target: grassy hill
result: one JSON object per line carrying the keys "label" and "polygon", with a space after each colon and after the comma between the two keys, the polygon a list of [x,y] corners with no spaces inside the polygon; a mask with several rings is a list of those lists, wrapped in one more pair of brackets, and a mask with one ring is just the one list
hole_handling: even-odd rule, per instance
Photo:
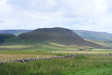
{"label": "grassy hill", "polygon": [[71,45],[86,46],[97,47],[101,47],[103,46],[90,42],[85,40],[71,30],[63,28],[40,28],[42,29],[38,29],[27,33],[22,33],[24,34],[19,35],[19,39],[20,38],[26,41],[30,41],[30,43],[32,42],[35,43],[33,42],[37,43],[48,42],[53,42],[66,45]]}
{"label": "grassy hill", "polygon": [[1,44],[5,42],[10,39],[15,38],[16,38],[16,36],[12,34],[0,34],[0,42]]}
{"label": "grassy hill", "polygon": [[112,41],[112,34],[111,33],[101,32],[90,31],[82,30],[75,30],[74,32],[78,33],[77,34],[85,39],[91,40],[104,41]]}
{"label": "grassy hill", "polygon": [[16,36],[12,34],[2,34],[0,35],[1,39],[0,39],[1,41],[2,46],[1,44],[0,49],[1,50],[27,50],[25,49],[32,50],[76,50],[85,49],[93,47],[98,48],[102,48],[109,47],[104,45],[103,45],[96,42],[90,41],[85,40],[75,33],[74,32],[74,31],[64,28],[40,28],[42,29],[38,29],[33,31],[28,32],[30,31],[21,34],[18,36]]}

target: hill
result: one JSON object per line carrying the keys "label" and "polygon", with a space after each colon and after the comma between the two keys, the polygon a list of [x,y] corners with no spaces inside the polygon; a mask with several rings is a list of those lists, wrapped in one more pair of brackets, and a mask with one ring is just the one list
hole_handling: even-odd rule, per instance
{"label": "hill", "polygon": [[0,34],[0,44],[3,43],[8,40],[14,38],[16,38],[16,36],[12,34]]}
{"label": "hill", "polygon": [[36,43],[43,42],[55,42],[60,44],[71,45],[85,46],[98,47],[103,47],[99,45],[85,40],[71,30],[63,28],[41,28],[30,32],[24,33],[20,35],[19,34],[19,38],[20,38],[27,41],[32,41]]}
{"label": "hill", "polygon": [[0,30],[0,34],[11,34],[18,35],[26,32],[30,32],[32,30]]}
{"label": "hill", "polygon": [[82,30],[77,30],[73,31],[75,32],[80,36],[85,39],[90,40],[103,41],[112,41],[112,34],[111,33],[101,32],[90,31]]}

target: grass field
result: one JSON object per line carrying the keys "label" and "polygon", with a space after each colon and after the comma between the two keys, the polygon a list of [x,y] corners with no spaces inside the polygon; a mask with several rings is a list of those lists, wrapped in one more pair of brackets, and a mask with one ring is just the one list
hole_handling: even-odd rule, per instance
{"label": "grass field", "polygon": [[83,50],[81,50],[76,46],[67,46],[54,43],[49,43],[51,44],[41,45],[42,44],[34,45],[4,45],[0,46],[0,62],[7,62],[11,60],[27,59],[34,58],[48,58],[56,56],[73,55],[78,55],[75,57],[63,58],[59,58],[43,60],[34,61],[22,63],[17,62],[13,63],[10,63],[0,64],[0,75],[112,75],[112,53],[111,49],[103,49],[89,48],[83,47]]}
{"label": "grass field", "polygon": [[49,43],[51,44],[48,44],[44,45],[46,44],[40,45],[42,44],[34,45],[1,45],[0,48],[0,61],[3,62],[1,61],[6,62],[12,60],[26,59],[35,58],[46,58],[56,56],[68,55],[75,54],[87,54],[85,55],[89,54],[93,54],[91,55],[95,54],[99,55],[100,54],[112,54],[112,53],[111,49],[97,49],[93,48],[89,50],[89,48],[83,48],[83,50],[79,50],[81,49],[76,46],[67,46],[54,43]]}
{"label": "grass field", "polygon": [[79,55],[79,56],[72,58],[55,59],[45,60],[35,61],[27,63],[13,63],[1,64],[0,67],[0,74],[3,75],[112,75],[112,56],[87,56]]}

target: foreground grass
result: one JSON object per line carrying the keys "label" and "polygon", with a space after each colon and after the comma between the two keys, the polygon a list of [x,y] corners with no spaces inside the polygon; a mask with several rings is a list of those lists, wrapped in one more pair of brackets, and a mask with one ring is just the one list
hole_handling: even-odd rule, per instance
{"label": "foreground grass", "polygon": [[112,75],[112,56],[103,56],[105,55],[99,56],[96,55],[92,56],[94,55],[88,56],[80,55],[74,58],[68,58],[58,59],[42,60],[26,63],[13,63],[1,64],[0,67],[0,74],[3,75]]}
{"label": "foreground grass", "polygon": [[78,56],[74,58],[64,58],[56,59],[42,60],[25,63],[10,63],[0,64],[0,75],[112,75],[112,52],[111,50],[103,49],[94,49],[88,50],[90,49],[85,48],[81,51],[79,50],[81,49],[76,46],[67,46],[54,43],[50,43],[50,46],[49,44],[39,45],[4,45],[0,46],[0,61],[15,60],[20,59],[35,58],[39,57],[44,58],[48,57],[72,54],[78,54]]}

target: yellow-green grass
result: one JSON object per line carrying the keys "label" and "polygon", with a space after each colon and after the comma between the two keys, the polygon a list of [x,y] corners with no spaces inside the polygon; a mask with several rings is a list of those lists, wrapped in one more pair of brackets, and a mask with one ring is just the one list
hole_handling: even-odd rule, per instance
{"label": "yellow-green grass", "polygon": [[35,59],[40,58],[50,58],[56,56],[54,55],[44,55],[40,54],[42,55],[37,54],[39,55],[35,54],[0,54],[0,60],[1,62],[5,62],[17,60],[28,59],[30,59],[37,58]]}
{"label": "yellow-green grass", "polygon": [[24,50],[26,49],[27,50],[42,50],[40,51],[44,50],[47,51],[47,50],[49,51],[52,50],[50,51],[55,50],[74,50],[87,49],[91,47],[85,46],[71,45],[64,45],[52,42],[48,42],[50,43],[46,43],[34,44],[22,44],[18,45],[20,44],[16,45],[18,44],[14,45],[15,44],[10,45],[6,45],[4,44],[5,45],[0,45],[0,50],[21,50],[19,49]]}
{"label": "yellow-green grass", "polygon": [[22,48],[29,48],[33,46],[31,45],[1,45],[0,48],[6,48],[10,49],[17,48],[17,49]]}
{"label": "yellow-green grass", "polygon": [[5,51],[0,51],[0,61],[4,61],[15,60],[23,59],[38,58],[45,58],[57,56],[70,55],[112,55],[112,51],[108,51],[104,50],[106,51],[100,51],[102,50],[98,51],[97,50],[95,51],[85,51],[87,50],[83,51],[69,50],[68,51],[66,50],[54,51],[56,50],[53,51],[49,50],[51,51],[47,51],[43,50],[45,51],[31,50],[9,50],[11,51],[7,50],[3,50]]}
{"label": "yellow-green grass", "polygon": [[112,54],[112,51],[52,51],[50,52],[60,54],[58,53],[62,54],[60,53],[64,54],[62,53],[69,54]]}
{"label": "yellow-green grass", "polygon": [[108,54],[112,53],[112,52],[111,50],[103,49],[97,49],[93,48],[91,49],[87,47],[81,47],[74,45],[76,46],[70,45],[63,45],[51,42],[48,44],[36,44],[28,45],[30,44],[26,45],[1,45],[0,48],[0,61],[13,60],[24,58],[25,59],[30,58],[34,58],[41,57],[41,56],[45,58],[48,56],[57,56],[57,55],[59,56],[62,55],[60,56],[64,55],[68,55],[75,54],[73,55],[78,54]]}
{"label": "yellow-green grass", "polygon": [[108,41],[101,41],[91,40],[87,40],[89,41],[103,46],[106,47],[112,48],[112,43]]}

